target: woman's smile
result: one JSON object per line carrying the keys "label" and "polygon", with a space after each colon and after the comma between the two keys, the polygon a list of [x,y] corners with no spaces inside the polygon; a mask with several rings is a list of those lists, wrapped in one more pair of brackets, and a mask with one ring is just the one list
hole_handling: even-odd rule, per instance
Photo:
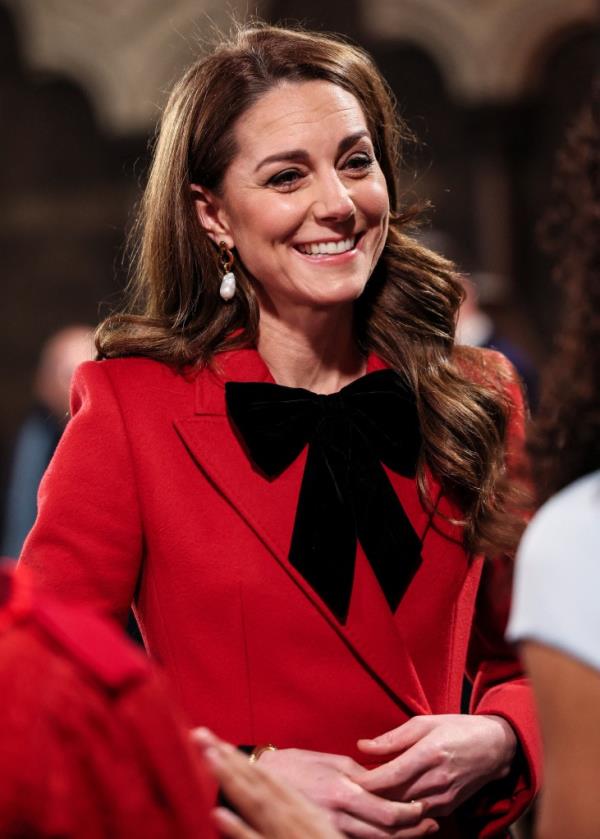
{"label": "woman's smile", "polygon": [[336,258],[335,264],[339,263],[339,257],[353,258],[357,253],[357,246],[362,234],[358,234],[342,239],[336,239],[299,243],[295,244],[294,247],[301,255],[310,257],[312,261],[318,264],[332,264],[332,258]]}

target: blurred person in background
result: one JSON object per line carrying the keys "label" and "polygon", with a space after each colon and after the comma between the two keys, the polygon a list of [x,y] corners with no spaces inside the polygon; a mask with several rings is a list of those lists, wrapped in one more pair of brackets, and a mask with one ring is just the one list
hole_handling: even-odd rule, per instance
{"label": "blurred person in background", "polygon": [[[465,292],[465,297],[460,308],[456,331],[456,341],[461,344],[497,350],[507,357],[517,371],[525,387],[528,406],[534,411],[538,397],[538,373],[532,360],[523,348],[499,331],[496,321],[490,311],[490,303],[507,307],[507,279],[497,274],[476,272],[471,275],[462,275],[461,278]],[[487,301],[487,306],[482,306],[482,301]]]}
{"label": "blurred person in background", "polygon": [[544,376],[539,414],[529,441],[541,507],[529,525],[519,548],[509,638],[519,642],[536,694],[544,742],[544,787],[536,830],[538,839],[562,839],[566,836],[595,839],[600,836],[600,798],[597,791],[600,774],[600,141],[600,83],[596,84],[592,99],[568,135],[567,143],[558,158],[555,202],[543,228],[548,249],[558,257],[556,275],[563,293],[563,322],[557,338],[557,350]]}
{"label": "blurred person in background", "polygon": [[3,515],[2,548],[0,553],[6,557],[17,558],[20,554],[25,537],[33,525],[37,511],[37,494],[40,481],[49,463],[69,417],[69,399],[71,382],[74,371],[80,364],[93,358],[95,353],[92,327],[85,325],[71,325],[52,335],[43,346],[35,378],[33,392],[34,404],[19,431],[15,442],[6,492]]}
{"label": "blurred person in background", "polygon": [[[22,551],[22,566],[31,569],[43,590],[86,603],[122,621],[134,599],[147,647],[163,666],[191,725],[208,725],[226,739],[248,749],[265,770],[329,809],[336,828],[356,838],[502,836],[536,792],[539,743],[532,698],[521,665],[502,637],[510,588],[496,586],[497,558],[513,550],[522,526],[511,488],[500,489],[520,447],[524,421],[520,385],[501,354],[454,345],[454,327],[463,291],[452,264],[416,243],[406,231],[417,213],[400,205],[398,144],[404,133],[384,81],[365,52],[320,34],[257,26],[241,30],[191,67],[175,87],[165,111],[139,221],[132,307],[102,324],[96,340],[101,360],[83,365],[75,376],[72,417],[41,487],[39,517]],[[474,680],[470,714],[459,714],[464,671]]]}
{"label": "blurred person in background", "polygon": [[509,279],[501,274],[481,270],[466,273],[461,269],[466,258],[454,238],[445,231],[435,228],[422,228],[416,235],[417,240],[454,262],[459,270],[458,276],[463,286],[464,294],[458,315],[455,339],[458,344],[496,350],[504,354],[517,371],[525,389],[528,406],[532,409],[537,405],[538,374],[534,363],[523,347],[505,334],[498,324],[498,313],[515,312],[515,302],[512,298]]}

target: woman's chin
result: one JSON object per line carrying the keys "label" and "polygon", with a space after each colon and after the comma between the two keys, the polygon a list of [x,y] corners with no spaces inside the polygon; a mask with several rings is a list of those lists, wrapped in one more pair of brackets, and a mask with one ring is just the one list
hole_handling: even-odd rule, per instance
{"label": "woman's chin", "polygon": [[304,294],[299,294],[297,298],[298,304],[318,308],[334,308],[352,304],[363,294],[368,279],[360,277],[346,278],[320,283],[317,288],[307,289]]}
{"label": "woman's chin", "polygon": [[321,294],[315,295],[303,301],[305,307],[317,310],[334,310],[346,307],[350,309],[352,305],[360,296],[365,288],[363,284],[359,289],[346,290],[338,293]]}

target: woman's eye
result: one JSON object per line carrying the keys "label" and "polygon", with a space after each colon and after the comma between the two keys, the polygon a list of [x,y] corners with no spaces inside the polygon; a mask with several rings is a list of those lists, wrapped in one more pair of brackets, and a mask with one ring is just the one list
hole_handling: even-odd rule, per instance
{"label": "woman's eye", "polygon": [[364,153],[358,153],[351,156],[345,163],[346,168],[356,171],[363,171],[368,169],[374,164],[374,158],[366,152]]}
{"label": "woman's eye", "polygon": [[301,173],[297,170],[291,169],[278,173],[269,179],[268,184],[275,187],[282,188],[288,188],[294,185],[301,177]]}

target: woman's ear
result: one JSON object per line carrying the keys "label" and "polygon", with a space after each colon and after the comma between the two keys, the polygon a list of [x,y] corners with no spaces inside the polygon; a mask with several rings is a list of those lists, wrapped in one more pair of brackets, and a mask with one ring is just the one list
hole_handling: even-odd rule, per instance
{"label": "woman's ear", "polygon": [[230,230],[226,213],[218,196],[210,190],[196,184],[190,184],[191,191],[197,217],[200,224],[212,241],[218,245],[223,241],[230,249],[235,245]]}

